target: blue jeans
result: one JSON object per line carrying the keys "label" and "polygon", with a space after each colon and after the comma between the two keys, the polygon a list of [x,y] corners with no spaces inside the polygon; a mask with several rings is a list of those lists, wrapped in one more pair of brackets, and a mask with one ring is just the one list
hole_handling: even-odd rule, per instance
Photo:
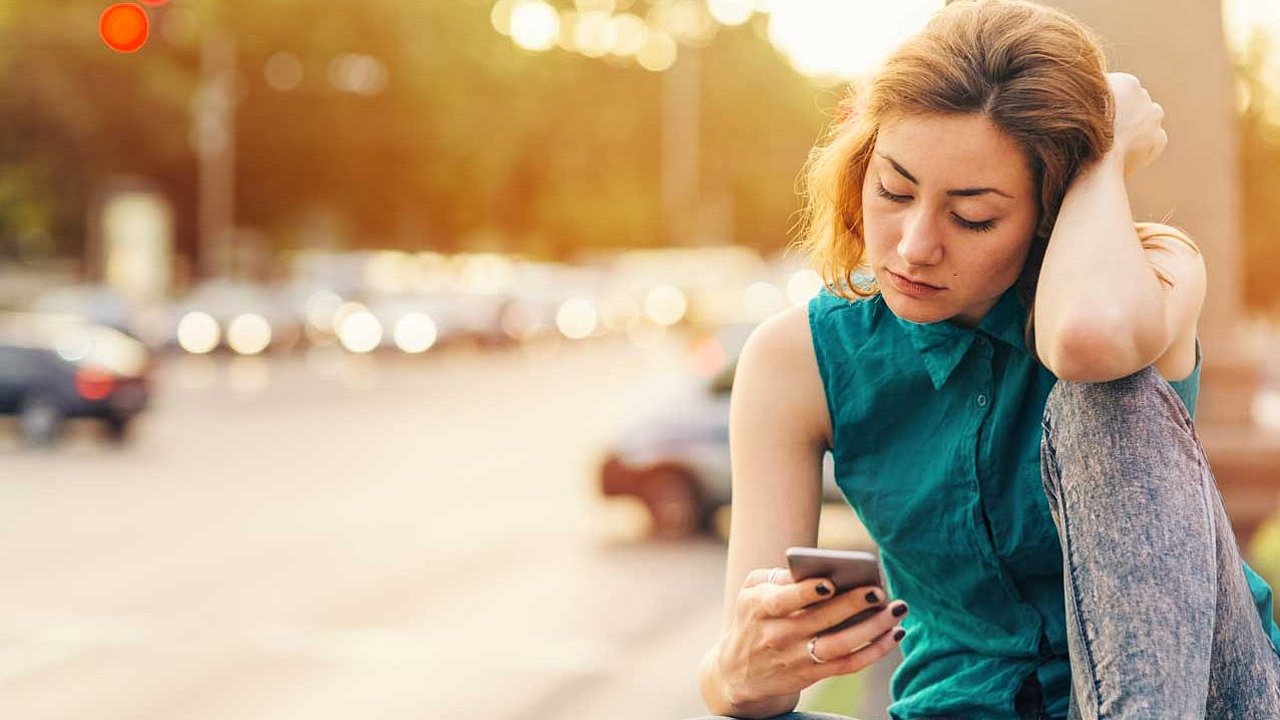
{"label": "blue jeans", "polygon": [[1136,373],[1107,383],[1058,382],[1049,394],[1043,422],[1041,465],[1043,484],[1063,548],[1067,632],[1072,675],[1069,719],[1192,718],[1233,719],[1280,718],[1280,662],[1260,621],[1241,566],[1241,556],[1212,473],[1192,421],[1180,398],[1151,365]]}
{"label": "blue jeans", "polygon": [[[1280,662],[1261,623],[1241,567],[1241,555],[1193,422],[1179,397],[1151,365],[1136,373],[1107,383],[1058,382],[1049,394],[1042,422],[1041,463],[1042,482],[1063,549],[1066,620],[1072,677],[1068,720],[1190,719],[1227,720],[1280,719]],[[1033,685],[1019,695],[1019,716],[1031,720],[1049,718]],[[833,720],[843,716],[796,712],[777,716],[776,720]]]}

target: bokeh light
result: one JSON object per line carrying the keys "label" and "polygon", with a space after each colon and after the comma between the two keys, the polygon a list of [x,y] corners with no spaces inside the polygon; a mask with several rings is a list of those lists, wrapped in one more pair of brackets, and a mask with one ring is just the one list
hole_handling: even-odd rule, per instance
{"label": "bokeh light", "polygon": [[497,0],[492,7],[490,14],[490,21],[496,31],[503,35],[510,36],[511,32],[511,15],[515,4],[515,0]]}
{"label": "bokeh light", "polygon": [[743,302],[746,314],[751,320],[762,320],[782,310],[784,306],[783,292],[771,283],[764,281],[758,281],[753,283],[744,290]]}
{"label": "bokeh light", "polygon": [[670,285],[663,285],[654,288],[647,293],[644,303],[644,314],[651,321],[662,326],[671,326],[683,319],[688,308],[688,303],[685,295],[680,289]]}
{"label": "bokeh light", "polygon": [[334,57],[329,66],[329,82],[335,89],[359,95],[368,96],[379,95],[385,88],[388,81],[388,72],[384,63],[377,58],[365,54],[345,53]]}
{"label": "bokeh light", "polygon": [[294,53],[282,51],[272,54],[267,60],[264,66],[264,78],[268,86],[277,91],[287,91],[295,89],[300,85],[304,77],[304,67],[300,58]]}
{"label": "bokeh light", "polygon": [[678,40],[695,45],[704,45],[712,39],[718,29],[718,25],[703,3],[698,0],[671,0],[651,7],[646,16],[650,26],[667,33]]}
{"label": "bokeh light", "polygon": [[648,27],[642,18],[628,12],[615,17],[613,21],[616,39],[612,51],[614,55],[621,57],[633,56],[644,47],[648,36]]}
{"label": "bokeh light", "polygon": [[357,309],[344,315],[336,324],[338,338],[343,347],[354,353],[367,353],[377,348],[382,341],[383,331],[381,324],[372,313],[364,309]]}
{"label": "bokeh light", "polygon": [[581,339],[589,336],[595,331],[598,321],[598,313],[590,300],[579,298],[574,298],[566,301],[561,305],[556,314],[556,324],[562,335],[570,339]]}
{"label": "bokeh light", "polygon": [[109,47],[117,52],[130,53],[137,51],[146,43],[149,31],[149,22],[145,11],[135,3],[117,3],[107,7],[101,14],[99,24],[100,36]]}
{"label": "bokeh light", "polygon": [[513,41],[522,48],[535,51],[547,50],[555,45],[560,29],[560,17],[552,6],[540,0],[516,0],[510,12],[510,33]]}
{"label": "bokeh light", "polygon": [[397,347],[404,352],[413,354],[425,352],[435,344],[438,334],[437,326],[431,318],[423,312],[411,311],[402,316],[396,321],[393,331],[393,338]]}
{"label": "bokeh light", "polygon": [[85,359],[89,354],[92,348],[91,341],[88,334],[76,329],[71,329],[60,334],[55,343],[55,352],[64,360],[68,362],[78,362]]}
{"label": "bokeh light", "polygon": [[313,292],[308,298],[305,312],[310,326],[323,332],[332,332],[334,320],[336,313],[343,303],[342,298],[334,292],[327,290]]}
{"label": "bokeh light", "polygon": [[639,64],[645,69],[656,72],[660,72],[670,68],[675,63],[677,56],[677,45],[674,39],[667,33],[660,31],[649,31],[644,45],[636,54],[636,58]]}
{"label": "bokeh light", "polygon": [[805,304],[820,291],[823,285],[821,277],[815,270],[808,268],[803,268],[792,273],[787,282],[786,294],[791,304],[796,305]]}
{"label": "bokeh light", "polygon": [[255,355],[265,350],[270,344],[272,337],[272,330],[269,322],[261,315],[254,313],[247,313],[236,316],[229,324],[227,330],[227,344],[235,352],[242,355]]}
{"label": "bokeh light", "polygon": [[611,14],[615,12],[617,8],[616,0],[574,0],[574,5],[579,12],[598,12],[607,14]]}
{"label": "bokeh light", "polygon": [[601,57],[614,51],[618,41],[618,28],[611,15],[604,12],[593,11],[579,14],[574,27],[574,44],[580,53],[588,57]]}
{"label": "bokeh light", "polygon": [[202,354],[209,353],[218,346],[220,339],[220,329],[215,319],[207,313],[196,311],[192,311],[185,314],[181,319],[177,327],[177,340],[180,346],[186,351],[193,354]]}
{"label": "bokeh light", "polygon": [[724,368],[728,358],[723,346],[715,337],[709,336],[696,343],[689,354],[688,361],[690,369],[699,376],[706,378],[712,377]]}
{"label": "bokeh light", "polygon": [[712,17],[722,25],[735,26],[747,22],[755,11],[755,0],[707,0],[708,10]]}

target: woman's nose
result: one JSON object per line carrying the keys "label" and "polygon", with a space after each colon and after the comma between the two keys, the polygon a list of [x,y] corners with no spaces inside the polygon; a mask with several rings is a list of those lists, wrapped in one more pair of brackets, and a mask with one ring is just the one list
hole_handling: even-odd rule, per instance
{"label": "woman's nose", "polygon": [[941,234],[925,213],[914,213],[903,223],[902,234],[896,250],[909,265],[931,265],[939,261],[942,245],[939,239]]}

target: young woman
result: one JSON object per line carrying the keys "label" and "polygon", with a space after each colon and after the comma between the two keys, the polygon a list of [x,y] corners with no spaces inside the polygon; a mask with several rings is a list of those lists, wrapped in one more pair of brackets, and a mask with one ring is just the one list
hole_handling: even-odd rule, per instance
{"label": "young woman", "polygon": [[[859,672],[900,647],[904,659],[892,676],[891,718],[1280,718],[1280,631],[1271,618],[1271,589],[1243,562],[1193,423],[1201,357],[1196,327],[1205,292],[1205,266],[1195,243],[1174,227],[1132,221],[1124,180],[1163,151],[1162,110],[1133,75],[1108,73],[1095,35],[1064,13],[1018,0],[954,2],[889,57],[871,84],[847,100],[827,142],[810,157],[803,245],[823,272],[827,286],[808,305],[767,320],[752,334],[740,358],[730,414],[734,493],[722,637],[700,666],[701,694],[712,713],[740,718],[817,717],[793,712],[801,690],[828,676]],[[837,482],[879,547],[887,586],[833,594],[829,580],[792,581],[785,567],[784,548],[816,545],[823,451],[834,455]],[[823,631],[871,605],[882,609],[872,619],[832,634]]]}

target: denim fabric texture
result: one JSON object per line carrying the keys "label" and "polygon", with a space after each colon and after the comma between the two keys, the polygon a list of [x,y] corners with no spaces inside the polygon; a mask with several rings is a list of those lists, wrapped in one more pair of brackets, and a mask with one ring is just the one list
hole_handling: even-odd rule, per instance
{"label": "denim fabric texture", "polygon": [[1152,366],[1108,383],[1059,382],[1050,393],[1043,419],[1042,480],[1063,548],[1068,634],[1072,673],[1069,717],[1086,719],[1193,718],[1244,720],[1280,718],[1280,658],[1259,618],[1225,509],[1193,422],[1182,402]]}

